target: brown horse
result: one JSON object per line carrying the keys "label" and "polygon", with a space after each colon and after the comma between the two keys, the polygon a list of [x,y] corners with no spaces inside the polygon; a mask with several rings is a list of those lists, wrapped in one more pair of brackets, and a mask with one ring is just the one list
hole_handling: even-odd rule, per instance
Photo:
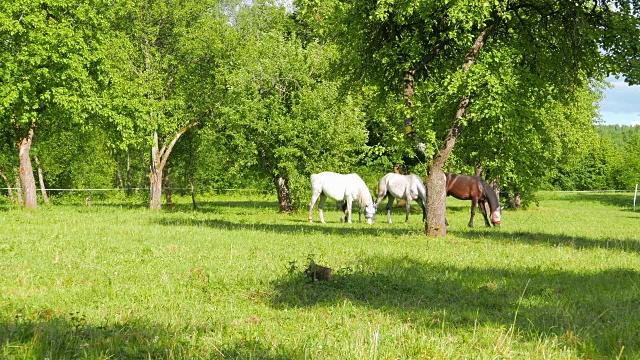
{"label": "brown horse", "polygon": [[489,222],[484,204],[488,202],[491,213],[491,221],[494,226],[499,226],[501,217],[501,208],[494,190],[479,176],[471,176],[448,173],[446,173],[447,191],[447,196],[452,196],[461,200],[472,200],[471,211],[471,217],[468,226],[473,228],[473,220],[475,213],[477,204],[479,203],[487,227],[492,226]]}

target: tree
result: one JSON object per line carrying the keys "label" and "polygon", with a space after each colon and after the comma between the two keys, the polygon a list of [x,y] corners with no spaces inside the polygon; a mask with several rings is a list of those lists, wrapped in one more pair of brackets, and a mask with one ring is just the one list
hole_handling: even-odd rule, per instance
{"label": "tree", "polygon": [[[287,213],[299,204],[301,195],[307,193],[309,175],[320,170],[346,171],[355,163],[365,147],[366,133],[360,108],[360,99],[342,91],[340,82],[329,77],[331,60],[336,56],[335,48],[315,43],[304,44],[296,34],[294,26],[284,8],[265,3],[257,3],[237,7],[230,23],[234,34],[229,36],[230,60],[222,64],[222,68],[210,67],[209,74],[201,77],[207,79],[217,79],[216,83],[204,83],[199,98],[209,101],[201,107],[215,109],[211,124],[203,130],[207,137],[216,138],[220,148],[237,173],[258,172],[270,180],[277,192],[280,210]],[[193,57],[208,63],[206,53],[216,53],[218,45],[214,40],[211,51],[204,47],[200,48],[201,55]],[[222,97],[210,96],[219,88],[225,89]]]}
{"label": "tree", "polygon": [[186,36],[201,17],[208,16],[208,11],[212,4],[186,0],[177,2],[161,0],[147,2],[137,1],[113,4],[110,14],[111,31],[105,49],[109,59],[108,63],[110,87],[105,95],[104,125],[112,130],[116,144],[123,150],[143,144],[151,147],[149,176],[150,192],[150,209],[160,210],[163,173],[175,144],[186,131],[200,124],[208,113],[194,113],[183,92],[186,64],[197,59],[186,59],[180,47],[181,39]]}
{"label": "tree", "polygon": [[5,1],[0,4],[0,36],[4,41],[0,50],[0,117],[3,127],[14,130],[14,142],[17,146],[20,164],[19,172],[23,191],[25,208],[37,208],[37,198],[35,181],[30,152],[37,131],[55,127],[59,123],[84,122],[86,115],[94,109],[96,92],[100,83],[98,78],[100,57],[97,47],[100,37],[99,29],[104,25],[98,13],[102,3],[91,1],[79,3],[53,0],[41,1],[26,0],[17,2]]}
{"label": "tree", "polygon": [[[543,102],[523,103],[504,94],[496,98],[494,103],[507,104],[506,108],[521,106],[520,110],[533,115],[514,128],[527,140],[529,128],[545,131],[544,115],[537,110],[544,103],[556,101],[566,104],[576,88],[582,89],[589,78],[601,78],[613,69],[637,78],[637,69],[629,64],[637,64],[638,27],[637,10],[630,1],[621,1],[614,7],[607,1],[593,3],[589,1],[471,1],[465,2],[431,1],[418,2],[318,1],[311,0],[299,2],[301,16],[321,34],[341,44],[351,72],[392,91],[407,90],[407,74],[411,75],[409,95],[413,97],[409,111],[414,114],[403,119],[411,118],[411,131],[416,137],[434,141],[425,147],[431,159],[429,173],[429,214],[425,230],[427,234],[442,235],[447,232],[444,217],[444,186],[443,167],[459,140],[474,135],[466,130],[475,122],[481,124],[486,120],[506,118],[507,113],[498,108],[498,113],[482,112],[482,101],[490,98],[493,91],[490,79],[498,74],[502,68],[517,70],[517,76],[511,85],[531,90],[525,94]],[[501,125],[487,121],[487,127],[493,129]],[[510,153],[502,153],[502,160],[515,161],[504,158]],[[469,143],[481,143],[480,138]],[[513,124],[520,119],[508,120]]]}

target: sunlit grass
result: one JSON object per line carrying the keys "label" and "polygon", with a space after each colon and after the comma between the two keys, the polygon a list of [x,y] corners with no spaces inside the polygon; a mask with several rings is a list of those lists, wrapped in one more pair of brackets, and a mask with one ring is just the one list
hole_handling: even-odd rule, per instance
{"label": "sunlit grass", "polygon": [[[188,199],[179,199],[176,210],[154,213],[139,207],[114,204],[59,205],[30,212],[5,208],[0,217],[0,358],[312,358],[316,359],[393,358],[634,358],[640,356],[640,317],[636,316],[640,303],[640,212],[631,212],[632,198],[629,194],[542,194],[540,207],[504,212],[502,228],[485,228],[479,211],[473,229],[467,228],[470,203],[448,199],[448,237],[442,238],[423,237],[420,212],[412,212],[409,223],[403,223],[403,208],[396,209],[392,226],[379,214],[375,225],[339,223],[340,212],[326,211],[327,224],[308,223],[306,210],[290,215],[278,214],[275,199],[259,196],[241,197],[218,196],[192,210]],[[334,269],[332,281],[310,283],[301,275],[310,259]]]}

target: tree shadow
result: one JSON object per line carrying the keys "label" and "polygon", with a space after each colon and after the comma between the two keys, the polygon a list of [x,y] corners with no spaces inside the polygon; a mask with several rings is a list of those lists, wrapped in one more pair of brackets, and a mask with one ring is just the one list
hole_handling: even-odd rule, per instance
{"label": "tree shadow", "polygon": [[298,233],[302,234],[317,233],[329,235],[378,235],[385,234],[402,235],[413,232],[410,230],[391,227],[372,227],[365,224],[367,223],[341,224],[325,224],[311,223],[301,220],[291,220],[291,224],[271,224],[244,222],[234,222],[225,220],[213,219],[200,219],[168,217],[163,217],[153,221],[159,224],[167,226],[188,226],[207,227],[225,230],[254,230],[287,234],[294,234]]}
{"label": "tree shadow", "polygon": [[560,199],[572,202],[597,202],[604,205],[622,208],[626,211],[633,211],[633,192],[614,193],[608,192],[596,193],[586,192],[568,192],[557,195]]}
{"label": "tree shadow", "polygon": [[253,209],[278,211],[278,205],[276,201],[256,200],[245,200],[243,201],[233,200],[227,201],[198,201],[195,210],[192,204],[185,203],[177,204],[175,206],[172,210],[175,212],[190,212],[209,213],[219,213],[227,209],[236,209],[240,208],[245,209]]}
{"label": "tree shadow", "polygon": [[149,324],[141,320],[130,319],[125,322],[103,326],[89,324],[81,314],[54,315],[52,310],[38,312],[32,319],[24,319],[22,314],[16,314],[10,318],[5,315],[0,321],[0,351],[10,358],[59,359],[92,358],[139,359],[190,358],[233,358],[288,359],[292,358],[293,351],[282,346],[274,347],[270,344],[265,344],[248,337],[228,344],[218,344],[211,346],[204,344],[197,344],[181,335],[187,332],[199,338],[210,336],[218,329],[204,325],[198,328],[188,329],[172,329],[161,325]]}
{"label": "tree shadow", "polygon": [[544,337],[554,338],[590,357],[618,355],[623,344],[626,348],[625,355],[639,356],[640,340],[637,335],[639,325],[637,316],[631,320],[640,305],[640,275],[631,269],[618,269],[586,274],[555,270],[543,270],[539,268],[508,268],[460,267],[430,264],[406,257],[402,258],[371,258],[364,260],[361,270],[338,269],[331,280],[311,283],[299,274],[290,274],[272,282],[276,291],[270,300],[271,306],[280,309],[322,306],[339,306],[347,301],[357,306],[363,306],[385,312],[414,325],[437,329],[444,327],[474,331],[479,326],[486,325],[494,327],[497,323],[505,332],[514,331],[515,335],[535,342]]}
{"label": "tree shadow", "polygon": [[591,249],[591,248],[632,252],[640,252],[640,240],[631,238],[621,239],[594,239],[586,237],[576,236],[564,234],[551,234],[539,232],[535,233],[517,231],[513,232],[501,231],[493,231],[493,229],[481,230],[469,229],[471,230],[451,230],[448,232],[458,238],[475,239],[488,239],[500,241],[515,241],[527,244],[537,245],[544,244],[551,246],[565,246],[580,249]]}

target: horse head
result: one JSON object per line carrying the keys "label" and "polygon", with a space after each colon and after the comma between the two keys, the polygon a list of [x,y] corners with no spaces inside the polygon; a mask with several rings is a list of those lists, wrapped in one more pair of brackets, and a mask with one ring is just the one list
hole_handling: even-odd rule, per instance
{"label": "horse head", "polygon": [[377,207],[372,203],[367,204],[367,205],[364,210],[365,216],[365,218],[368,224],[370,225],[373,223],[373,219],[376,213]]}
{"label": "horse head", "polygon": [[501,213],[502,207],[498,207],[497,209],[491,212],[491,222],[492,222],[494,226],[500,226],[501,218]]}

